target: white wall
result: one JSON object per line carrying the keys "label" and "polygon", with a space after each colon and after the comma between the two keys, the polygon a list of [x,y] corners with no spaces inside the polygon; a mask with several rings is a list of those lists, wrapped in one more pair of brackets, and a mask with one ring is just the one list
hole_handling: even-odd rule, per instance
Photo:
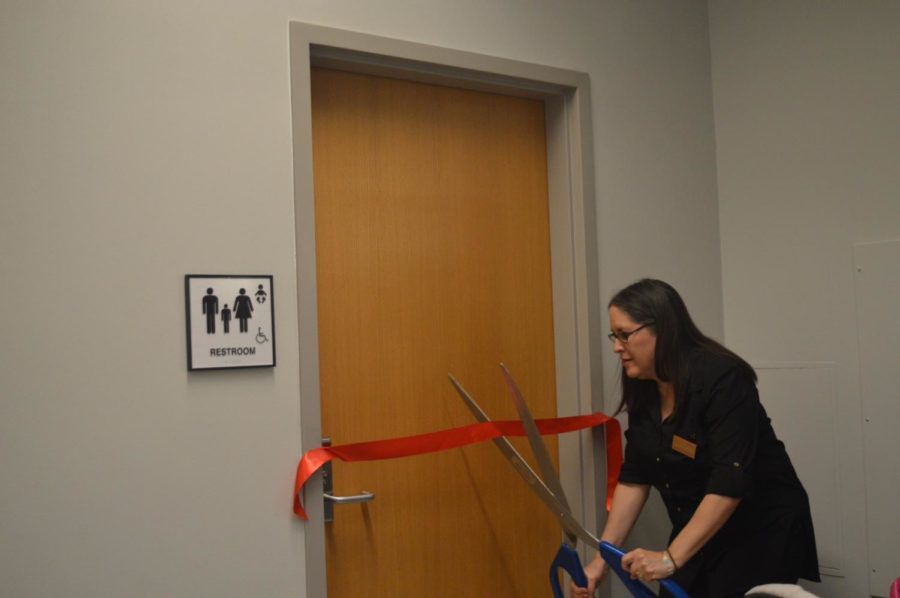
{"label": "white wall", "polygon": [[[819,429],[820,441],[831,455],[826,472],[799,471],[810,489],[814,509],[832,502],[834,518],[819,526],[820,535],[836,537],[844,578],[830,577],[816,591],[831,597],[868,596],[866,556],[863,444],[859,383],[859,357],[854,290],[853,243],[900,238],[900,59],[900,4],[889,2],[763,2],[749,1],[709,2],[721,225],[726,339],[731,347],[755,363],[820,363],[833,378],[833,397],[802,393],[772,398],[790,403],[798,418],[774,423],[796,460],[821,461],[809,445],[789,443],[810,423],[829,413],[837,426]],[[827,486],[828,476],[837,481],[837,496],[812,490]],[[898,526],[896,517],[874,524]]]}
{"label": "white wall", "polygon": [[[660,278],[673,284],[680,292],[701,330],[722,341],[723,325],[715,152],[711,93],[710,54],[706,7],[695,3],[633,2],[623,4],[622,15],[599,34],[597,58],[605,67],[592,72],[598,188],[598,218],[601,265],[601,300],[604,306],[617,290],[643,276]],[[653,492],[629,541],[630,546],[664,546],[672,528],[658,493]],[[620,399],[619,366],[610,349],[604,356],[605,413],[613,413]]]}
{"label": "white wall", "polygon": [[[664,276],[682,289],[704,327],[720,337],[722,320],[706,14],[706,3],[431,1],[274,1],[262,3],[4,0],[0,22],[0,275],[8,298],[0,318],[0,572],[5,594],[20,596],[302,596],[305,592],[303,526],[290,512],[290,494],[300,443],[288,39],[288,21],[296,20],[588,72],[592,78],[602,298],[640,275]],[[182,276],[187,273],[274,273],[279,366],[272,370],[186,373]],[[614,392],[613,360],[604,358],[607,394]]]}

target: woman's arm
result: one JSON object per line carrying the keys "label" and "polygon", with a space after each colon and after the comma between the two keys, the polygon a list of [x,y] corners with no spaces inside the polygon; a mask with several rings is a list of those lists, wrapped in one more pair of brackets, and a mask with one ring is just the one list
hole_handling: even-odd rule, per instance
{"label": "woman's arm", "polygon": [[672,542],[666,551],[651,551],[643,549],[637,549],[626,554],[622,559],[622,568],[631,574],[632,579],[651,580],[663,579],[670,576],[678,568],[683,566],[718,532],[731,516],[742,499],[714,494],[706,494],[702,500],[696,511],[687,524]]}
{"label": "woman's arm", "polygon": [[[649,486],[619,482],[614,492],[611,509],[601,539],[616,545],[622,544],[634,525],[649,495]],[[577,588],[573,583],[570,587],[570,597],[575,598],[590,598],[606,571],[606,565],[598,552],[593,561],[584,568],[588,581],[588,588]]]}
{"label": "woman's arm", "polygon": [[669,546],[668,551],[676,567],[681,567],[697,553],[721,528],[729,519],[742,499],[714,494],[705,495],[691,519]]}
{"label": "woman's arm", "polygon": [[614,492],[612,506],[603,532],[600,539],[618,546],[623,543],[633,527],[649,495],[650,486],[619,482]]}

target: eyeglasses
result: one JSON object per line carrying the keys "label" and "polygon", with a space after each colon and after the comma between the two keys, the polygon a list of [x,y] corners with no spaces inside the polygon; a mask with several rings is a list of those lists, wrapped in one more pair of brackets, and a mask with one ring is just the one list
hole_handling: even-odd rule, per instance
{"label": "eyeglasses", "polygon": [[607,336],[611,343],[615,343],[616,340],[620,341],[622,344],[626,344],[629,340],[632,335],[645,328],[654,324],[655,323],[651,321],[642,325],[635,329],[627,332],[610,332]]}

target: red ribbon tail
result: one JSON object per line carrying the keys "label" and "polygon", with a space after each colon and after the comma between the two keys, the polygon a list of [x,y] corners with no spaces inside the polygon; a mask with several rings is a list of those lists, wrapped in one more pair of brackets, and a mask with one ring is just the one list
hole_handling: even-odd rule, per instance
{"label": "red ribbon tail", "polygon": [[300,491],[307,480],[321,467],[332,459],[333,455],[328,447],[319,447],[306,452],[298,465],[295,482],[293,508],[295,514],[303,520],[308,520],[308,516],[303,507],[300,500]]}
{"label": "red ribbon tail", "polygon": [[621,426],[618,420],[614,418],[609,418],[605,423],[605,435],[607,470],[607,487],[606,508],[607,512],[611,511],[614,492],[623,461],[623,452]]}

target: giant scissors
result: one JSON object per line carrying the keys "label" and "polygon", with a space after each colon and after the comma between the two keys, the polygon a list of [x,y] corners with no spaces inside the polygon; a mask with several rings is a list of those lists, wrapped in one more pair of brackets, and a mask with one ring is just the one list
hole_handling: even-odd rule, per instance
{"label": "giant scissors", "polygon": [[[555,514],[563,530],[563,541],[549,568],[549,579],[554,598],[564,598],[559,581],[559,568],[565,570],[578,587],[587,587],[587,580],[576,549],[578,539],[598,549],[604,559],[636,598],[655,598],[656,594],[640,581],[634,580],[621,568],[621,557],[625,555],[620,549],[606,542],[602,542],[582,526],[572,515],[564,492],[543,439],[518,387],[505,365],[501,364],[502,373],[542,475],[538,476],[506,437],[501,436],[493,440],[495,445],[537,496]],[[468,408],[479,422],[489,422],[489,418],[472,397],[453,376],[449,375],[450,381]],[[688,598],[687,594],[672,580],[661,580],[660,584],[676,598]]]}

